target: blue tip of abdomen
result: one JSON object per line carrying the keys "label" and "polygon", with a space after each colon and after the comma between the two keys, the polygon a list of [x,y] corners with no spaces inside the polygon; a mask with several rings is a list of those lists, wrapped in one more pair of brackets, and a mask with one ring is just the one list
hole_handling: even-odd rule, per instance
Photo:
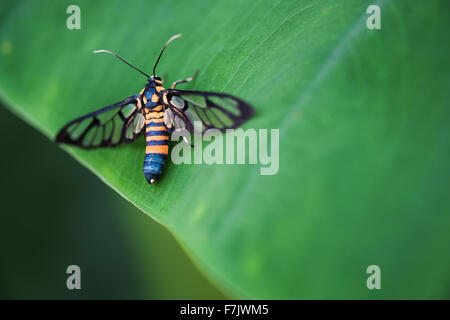
{"label": "blue tip of abdomen", "polygon": [[143,172],[147,182],[151,184],[158,180],[159,177],[162,173],[162,169],[165,163],[165,159],[166,155],[161,154],[149,153],[151,154],[146,154],[144,161]]}

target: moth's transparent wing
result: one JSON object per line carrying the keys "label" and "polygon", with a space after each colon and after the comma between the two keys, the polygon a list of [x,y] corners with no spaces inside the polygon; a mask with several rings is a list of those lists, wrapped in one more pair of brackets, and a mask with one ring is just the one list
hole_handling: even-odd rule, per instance
{"label": "moth's transparent wing", "polygon": [[202,129],[204,131],[211,128],[216,128],[222,131],[238,127],[250,119],[254,112],[253,108],[246,102],[234,96],[222,93],[195,91],[186,91],[173,89],[169,89],[167,97],[169,103],[169,107],[173,115],[173,128],[176,129],[182,126],[189,131],[193,133],[194,127],[193,123],[200,120],[203,124]]}
{"label": "moth's transparent wing", "polygon": [[85,149],[89,149],[103,147],[113,147],[123,142],[128,143],[133,142],[138,136],[144,132],[145,119],[138,107],[139,94],[127,98],[119,102],[78,118],[70,122],[59,131],[56,138],[56,142],[74,145]]}
{"label": "moth's transparent wing", "polygon": [[194,132],[194,128],[193,124],[190,119],[186,116],[185,112],[175,107],[168,107],[165,111],[164,117],[164,121],[167,128],[170,133],[176,130],[180,130],[184,129],[190,132]]}

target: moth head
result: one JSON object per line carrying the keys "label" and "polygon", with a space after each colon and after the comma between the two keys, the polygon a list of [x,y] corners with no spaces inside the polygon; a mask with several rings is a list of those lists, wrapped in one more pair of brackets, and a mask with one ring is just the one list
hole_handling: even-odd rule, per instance
{"label": "moth head", "polygon": [[155,86],[158,86],[162,84],[163,82],[161,78],[162,77],[155,76],[151,76],[150,78],[149,76],[148,83],[153,85]]}
{"label": "moth head", "polygon": [[157,77],[154,77],[155,82],[159,84],[162,84],[163,82],[161,78],[162,77],[155,76]]}

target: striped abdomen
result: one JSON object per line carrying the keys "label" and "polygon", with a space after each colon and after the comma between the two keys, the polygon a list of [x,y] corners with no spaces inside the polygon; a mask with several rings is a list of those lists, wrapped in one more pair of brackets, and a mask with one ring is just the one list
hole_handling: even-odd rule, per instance
{"label": "striped abdomen", "polygon": [[169,134],[164,123],[164,112],[162,106],[159,105],[152,109],[146,109],[147,113],[145,114],[146,132],[146,152],[143,169],[144,176],[149,183],[153,183],[157,181],[162,172],[166,157],[168,154],[168,150]]}

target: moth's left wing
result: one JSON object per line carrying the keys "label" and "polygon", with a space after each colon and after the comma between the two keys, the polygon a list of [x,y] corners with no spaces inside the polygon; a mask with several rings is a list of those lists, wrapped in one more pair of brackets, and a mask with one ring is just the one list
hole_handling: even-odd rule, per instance
{"label": "moth's left wing", "polygon": [[145,120],[140,109],[138,104],[139,94],[135,94],[119,102],[78,118],[70,122],[61,129],[57,135],[56,141],[60,143],[64,143],[78,146],[85,149],[89,149],[103,147],[113,147],[123,142],[129,143],[135,140],[145,129]]}
{"label": "moth's left wing", "polygon": [[183,128],[192,133],[194,129],[193,125],[194,121],[201,121],[203,125],[202,127],[203,131],[212,128],[216,128],[222,131],[240,126],[248,120],[253,115],[254,111],[252,107],[246,102],[238,98],[228,94],[212,92],[192,91],[188,91],[172,89],[167,89],[167,98],[169,105],[166,111],[166,126],[172,131],[176,129]]}

